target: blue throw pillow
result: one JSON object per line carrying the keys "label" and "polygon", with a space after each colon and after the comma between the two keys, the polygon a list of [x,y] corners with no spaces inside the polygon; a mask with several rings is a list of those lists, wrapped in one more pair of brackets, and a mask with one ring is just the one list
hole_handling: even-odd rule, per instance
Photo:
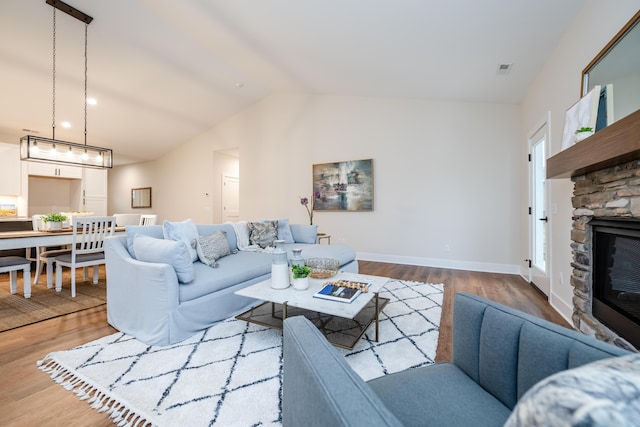
{"label": "blue throw pillow", "polygon": [[307,243],[312,244],[317,243],[317,225],[291,224],[290,227],[293,238],[296,243]]}
{"label": "blue throw pillow", "polygon": [[164,221],[162,226],[164,238],[177,241],[180,240],[184,242],[188,247],[192,262],[198,261],[198,256],[196,248],[196,240],[199,234],[196,225],[190,218],[186,220],[181,222],[176,222]]}
{"label": "blue throw pillow", "polygon": [[278,240],[284,240],[284,244],[291,243],[295,243],[290,227],[288,219],[278,219],[278,227],[277,232],[278,236]]}
{"label": "blue throw pillow", "polygon": [[186,244],[181,240],[176,240],[158,239],[141,234],[137,234],[134,238],[133,247],[136,257],[139,261],[169,264],[173,267],[177,275],[179,283],[188,283],[193,281],[195,277],[193,264]]}
{"label": "blue throw pillow", "polygon": [[147,226],[131,225],[127,225],[125,229],[127,240],[127,248],[130,255],[135,259],[135,253],[133,247],[133,243],[136,235],[140,233],[151,237],[158,238],[163,238],[163,232],[161,226]]}

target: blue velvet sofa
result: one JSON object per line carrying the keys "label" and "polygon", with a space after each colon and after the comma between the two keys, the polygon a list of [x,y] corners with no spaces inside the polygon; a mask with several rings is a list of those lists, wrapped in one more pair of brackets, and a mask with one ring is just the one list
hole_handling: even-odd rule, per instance
{"label": "blue velvet sofa", "polygon": [[[452,361],[404,371],[364,382],[349,366],[345,360],[307,319],[300,317],[288,318],[284,325],[283,425],[291,426],[503,426],[521,397],[538,382],[552,375],[602,359],[630,354],[624,350],[551,323],[471,294],[460,293],[455,296],[454,309]],[[555,401],[565,391],[545,401]],[[509,425],[533,425],[527,422],[515,423]],[[541,422],[534,425],[555,425],[548,422]]]}
{"label": "blue velvet sofa", "polygon": [[[194,281],[182,284],[175,268],[170,263],[147,262],[136,259],[132,246],[133,236],[140,234],[163,240],[163,230],[161,225],[151,226],[126,226],[126,236],[113,236],[105,239],[106,274],[107,282],[107,310],[108,322],[117,329],[151,345],[169,345],[183,340],[221,320],[237,314],[255,304],[255,300],[233,294],[237,290],[270,278],[272,255],[264,252],[241,251],[218,259],[218,268],[213,268],[199,261],[193,262]],[[291,224],[294,243],[284,245],[290,256],[292,248],[301,248],[303,258],[324,257],[339,259],[342,271],[358,273],[358,266],[353,249],[344,246],[312,243],[299,243],[298,239],[309,242],[309,225]],[[225,232],[230,250],[234,251],[238,248],[236,234],[231,224],[196,225],[199,236],[208,236],[220,231]]]}

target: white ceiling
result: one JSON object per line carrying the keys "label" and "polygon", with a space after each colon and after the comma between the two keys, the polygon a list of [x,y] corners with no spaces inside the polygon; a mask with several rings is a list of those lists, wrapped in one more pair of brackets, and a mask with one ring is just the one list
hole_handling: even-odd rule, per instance
{"label": "white ceiling", "polygon": [[[154,159],[214,126],[219,121],[276,92],[304,91],[309,93],[385,97],[401,97],[474,102],[518,103],[586,0],[327,0],[69,0],[65,1],[95,19],[89,26],[89,94],[99,101],[88,109],[88,144],[113,148],[116,165]],[[15,142],[30,129],[45,137],[51,137],[52,107],[52,8],[42,0],[0,0],[0,141]],[[84,23],[57,11],[56,86],[56,122],[71,121],[71,130],[56,126],[56,139],[83,143]],[[514,63],[509,75],[496,73],[500,63]]]}

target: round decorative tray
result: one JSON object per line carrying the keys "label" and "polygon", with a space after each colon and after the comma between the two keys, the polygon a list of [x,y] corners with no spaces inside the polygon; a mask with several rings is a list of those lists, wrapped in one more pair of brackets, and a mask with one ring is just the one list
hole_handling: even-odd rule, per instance
{"label": "round decorative tray", "polygon": [[334,276],[338,273],[340,265],[338,259],[324,258],[307,258],[304,263],[311,268],[311,272],[308,276],[317,279],[326,279]]}

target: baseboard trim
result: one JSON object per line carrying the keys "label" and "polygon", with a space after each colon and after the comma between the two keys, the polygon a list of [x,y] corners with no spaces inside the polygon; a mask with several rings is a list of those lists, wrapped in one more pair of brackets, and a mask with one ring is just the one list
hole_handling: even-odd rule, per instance
{"label": "baseboard trim", "polygon": [[555,293],[551,292],[549,299],[550,304],[569,324],[573,326],[573,322],[572,318],[573,312],[573,307],[569,305],[564,301]]}
{"label": "baseboard trim", "polygon": [[376,262],[380,262],[421,266],[483,272],[488,272],[506,274],[520,274],[520,265],[489,263],[466,261],[412,257],[371,253],[357,252],[356,257],[359,260]]}

